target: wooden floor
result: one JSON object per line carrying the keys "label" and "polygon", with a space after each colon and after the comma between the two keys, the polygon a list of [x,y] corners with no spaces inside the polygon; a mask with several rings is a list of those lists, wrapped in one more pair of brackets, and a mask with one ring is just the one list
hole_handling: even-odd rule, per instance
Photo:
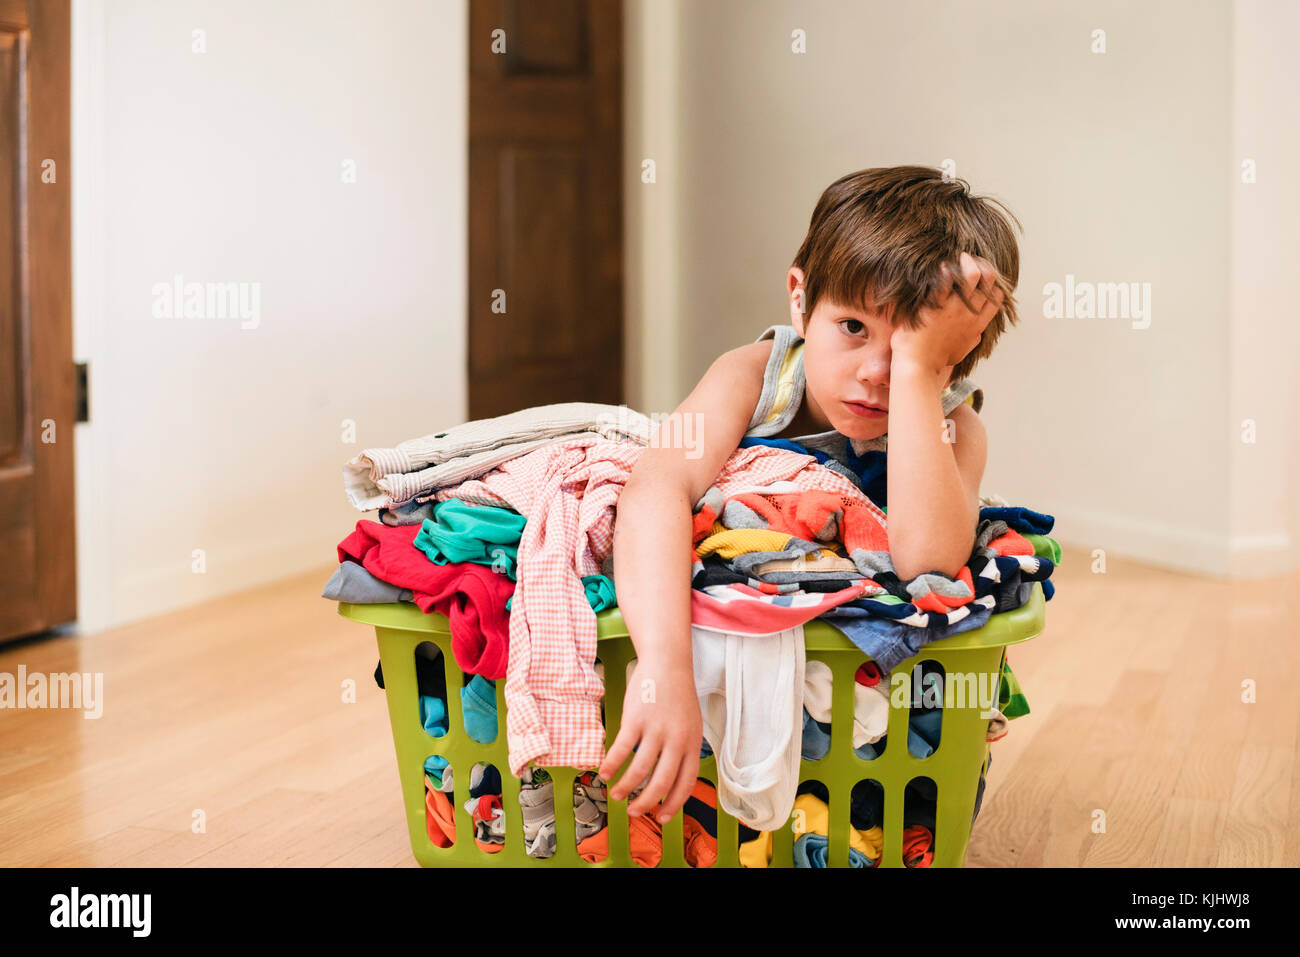
{"label": "wooden floor", "polygon": [[[372,674],[377,657],[373,631],[338,617],[335,604],[318,597],[331,569],[99,635],[57,637],[0,649],[0,673],[103,672],[103,717],[90,721],[74,710],[0,710],[0,865],[225,866],[415,866],[405,829],[386,707]],[[996,743],[983,808],[972,835],[967,866],[1296,866],[1300,864],[1300,767],[1296,759],[1300,717],[1297,577],[1232,585],[1111,560],[1105,574],[1092,574],[1087,553],[1069,551],[1054,576],[1059,592],[1047,606],[1047,631],[1008,654],[1033,710]],[[343,682],[355,681],[356,703],[343,702]],[[1243,702],[1243,682],[1254,682],[1255,702]]]}

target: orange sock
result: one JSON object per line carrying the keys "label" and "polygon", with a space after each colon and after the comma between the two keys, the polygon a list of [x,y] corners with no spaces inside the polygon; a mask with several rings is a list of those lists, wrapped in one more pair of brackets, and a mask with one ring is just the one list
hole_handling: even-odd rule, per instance
{"label": "orange sock", "polygon": [[431,788],[426,788],[426,828],[429,839],[437,848],[449,848],[455,843],[455,823],[453,810],[447,795]]}
{"label": "orange sock", "polygon": [[629,838],[630,850],[633,861],[644,867],[651,868],[657,867],[662,859],[662,828],[658,821],[647,814],[629,819]]}
{"label": "orange sock", "polygon": [[[717,839],[715,834],[710,834],[705,825],[690,814],[683,814],[684,855],[686,862],[691,866],[698,868],[705,868],[713,866],[717,858]],[[717,804],[716,789],[706,780],[698,779],[692,792],[691,796],[715,811],[714,819],[716,823],[716,810]]]}
{"label": "orange sock", "polygon": [[[662,828],[655,819],[644,816],[629,818],[629,843],[632,860],[643,867],[656,868],[662,859]],[[609,828],[605,827],[578,844],[577,849],[579,855],[584,861],[593,862],[603,860],[608,856],[609,844]]]}
{"label": "orange sock", "polygon": [[577,851],[581,859],[588,862],[596,862],[604,860],[608,855],[608,826],[586,838],[577,844]]}
{"label": "orange sock", "polygon": [[912,825],[905,828],[903,836],[902,858],[905,866],[916,868],[929,867],[933,859],[933,836],[929,829],[921,825]]}

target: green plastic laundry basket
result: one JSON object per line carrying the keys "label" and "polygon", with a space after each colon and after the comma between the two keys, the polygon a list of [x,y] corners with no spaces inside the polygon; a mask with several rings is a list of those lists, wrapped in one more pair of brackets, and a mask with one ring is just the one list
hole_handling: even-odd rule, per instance
{"label": "green plastic laundry basket", "polygon": [[[465,733],[458,690],[465,680],[451,652],[448,620],[441,614],[426,614],[410,603],[356,604],[339,602],[341,616],[375,626],[412,850],[422,866],[495,867],[635,867],[628,843],[627,800],[608,802],[609,853],[602,862],[584,862],[577,853],[571,791],[578,769],[546,767],[554,782],[556,853],[548,859],[527,856],[518,801],[521,781],[509,773],[503,681],[497,681],[498,735],[491,744],[479,744]],[[905,786],[916,777],[929,777],[938,788],[932,867],[956,867],[964,864],[979,776],[988,765],[987,716],[981,718],[977,694],[967,707],[944,695],[939,746],[930,757],[916,758],[906,746],[912,684],[904,696],[891,695],[886,748],[875,760],[864,760],[853,752],[851,735],[840,730],[853,728],[854,673],[868,657],[826,621],[814,620],[803,626],[808,660],[823,660],[832,670],[831,748],[823,760],[801,762],[800,780],[819,780],[830,792],[827,866],[848,866],[851,792],[863,780],[878,781],[884,792],[883,848],[879,867],[901,867]],[[472,820],[460,801],[453,802],[457,839],[452,847],[438,848],[427,838],[423,762],[434,753],[447,758],[458,782],[467,782],[474,762],[491,763],[501,772],[506,828],[504,848],[498,853],[483,852],[474,842]],[[894,669],[908,672],[921,661],[935,660],[947,675],[974,676],[975,688],[992,681],[994,703],[1006,647],[1038,636],[1044,625],[1044,598],[1040,584],[1034,582],[1030,599],[1020,608],[992,616],[984,627],[933,642]],[[606,744],[612,743],[619,730],[627,665],[636,655],[619,609],[598,613],[598,654],[604,665]],[[415,665],[417,646],[430,641],[440,649],[447,685],[448,730],[443,737],[430,737],[421,724]],[[718,807],[716,867],[738,866],[738,821]],[[681,811],[663,826],[663,866],[686,866]],[[770,867],[792,867],[793,830],[786,827],[774,833]],[[701,760],[699,776],[718,782],[714,756]]]}

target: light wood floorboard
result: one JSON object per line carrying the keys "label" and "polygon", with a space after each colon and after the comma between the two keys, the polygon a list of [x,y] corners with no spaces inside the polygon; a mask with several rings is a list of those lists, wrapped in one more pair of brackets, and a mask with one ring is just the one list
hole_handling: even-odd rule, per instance
{"label": "light wood floorboard", "polygon": [[[373,632],[337,616],[335,604],[318,597],[330,568],[98,635],[62,636],[0,649],[0,672],[103,672],[103,717],[89,720],[76,710],[0,709],[0,866],[415,866],[407,838],[385,700],[371,677],[377,657]],[[996,743],[983,808],[972,834],[966,866],[1300,866],[1300,692],[1300,647],[1295,640],[1300,576],[1231,584],[1110,559],[1106,574],[1093,574],[1087,552],[1067,549],[1043,635],[1008,652],[1033,710]],[[343,682],[355,681],[356,703],[344,702]],[[1242,701],[1244,681],[1254,681],[1256,701]]]}

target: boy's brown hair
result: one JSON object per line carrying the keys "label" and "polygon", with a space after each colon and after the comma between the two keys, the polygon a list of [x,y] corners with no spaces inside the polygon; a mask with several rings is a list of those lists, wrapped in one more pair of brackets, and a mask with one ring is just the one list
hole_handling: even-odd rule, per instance
{"label": "boy's brown hair", "polygon": [[[953,368],[952,382],[967,376],[978,362],[989,355],[1008,323],[1018,322],[1013,291],[1018,281],[1019,259],[1017,243],[1007,216],[1024,232],[1017,218],[998,199],[972,196],[967,181],[956,177],[946,180],[940,170],[922,165],[864,169],[841,177],[824,190],[813,212],[807,234],[793,262],[804,274],[803,312],[810,317],[819,299],[864,307],[868,292],[893,323],[919,328],[918,310],[925,304],[934,305],[942,283],[941,263],[947,262],[953,278],[961,276],[960,252],[982,257],[995,267],[1005,299],[1002,307],[985,328],[978,346]],[[957,285],[955,289],[969,308],[972,304]]]}

